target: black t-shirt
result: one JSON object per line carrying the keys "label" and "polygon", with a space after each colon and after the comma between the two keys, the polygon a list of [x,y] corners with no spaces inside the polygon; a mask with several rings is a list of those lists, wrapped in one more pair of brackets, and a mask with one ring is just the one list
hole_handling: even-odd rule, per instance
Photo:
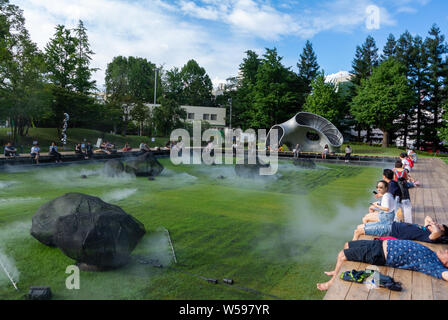
{"label": "black t-shirt", "polygon": [[401,199],[401,192],[400,188],[397,183],[396,181],[392,180],[389,182],[388,191],[389,192],[393,195],[394,199],[395,199],[396,196],[399,196]]}
{"label": "black t-shirt", "polygon": [[401,240],[413,240],[425,242],[437,242],[437,240],[433,241],[428,238],[431,233],[427,228],[419,225],[414,224],[397,222],[393,222],[392,227],[391,236],[397,238]]}

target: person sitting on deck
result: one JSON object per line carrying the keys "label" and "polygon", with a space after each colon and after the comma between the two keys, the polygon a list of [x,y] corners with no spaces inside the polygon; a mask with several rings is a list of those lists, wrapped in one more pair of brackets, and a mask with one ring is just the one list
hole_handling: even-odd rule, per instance
{"label": "person sitting on deck", "polygon": [[52,142],[51,146],[49,148],[49,155],[54,158],[55,158],[56,163],[61,162],[61,154],[57,152],[57,147],[55,142]]}
{"label": "person sitting on deck", "polygon": [[8,142],[6,146],[4,148],[4,156],[7,157],[14,157],[18,156],[16,148],[12,146],[11,142]]}
{"label": "person sitting on deck", "polygon": [[397,160],[395,164],[395,168],[393,169],[394,175],[394,180],[397,182],[399,178],[403,178],[407,181],[407,185],[409,189],[410,188],[416,187],[420,185],[420,183],[411,177],[407,170],[404,170],[401,160]]}
{"label": "person sitting on deck", "polygon": [[414,163],[416,163],[418,159],[417,153],[411,148],[409,146],[407,149],[407,154],[409,158],[411,158]]}
{"label": "person sitting on deck", "polygon": [[75,145],[75,154],[76,154],[82,157],[84,156],[82,149],[81,143],[79,143]]}
{"label": "person sitting on deck", "polygon": [[36,164],[39,164],[40,150],[40,149],[38,145],[39,144],[35,144],[31,149],[30,153],[32,158],[36,161]]}
{"label": "person sitting on deck", "polygon": [[363,223],[383,221],[388,221],[392,222],[395,217],[395,207],[396,201],[392,193],[388,191],[389,185],[385,180],[382,180],[377,183],[377,192],[375,196],[377,198],[381,198],[381,202],[374,202],[369,208],[369,213],[363,217]]}
{"label": "person sitting on deck", "polygon": [[411,172],[411,168],[409,160],[408,161],[407,154],[405,153],[401,153],[400,155],[400,159],[402,163],[403,169],[407,170],[409,174]]}
{"label": "person sitting on deck", "polygon": [[419,243],[409,240],[359,240],[346,243],[343,250],[339,252],[335,268],[333,271],[325,272],[325,274],[332,277],[328,282],[317,284],[317,289],[322,291],[328,290],[338,276],[341,268],[345,261],[352,261],[363,262],[368,264],[409,270],[418,271],[436,278],[448,281],[448,249],[440,250],[436,252]]}
{"label": "person sitting on deck", "polygon": [[126,142],[122,150],[124,152],[128,152],[132,150],[132,146],[131,148],[128,142]]}
{"label": "person sitting on deck", "polygon": [[431,217],[427,216],[424,221],[424,226],[414,224],[398,222],[379,222],[363,224],[358,226],[354,233],[353,241],[358,240],[360,236],[367,235],[383,237],[390,236],[402,240],[414,240],[423,242],[438,243],[448,243],[448,227],[445,225],[439,224],[433,221]]}
{"label": "person sitting on deck", "polygon": [[93,147],[90,141],[89,140],[85,146],[85,158],[86,160],[91,158],[93,155]]}
{"label": "person sitting on deck", "polygon": [[143,153],[149,152],[150,150],[150,149],[146,143],[142,141],[139,147],[139,150]]}

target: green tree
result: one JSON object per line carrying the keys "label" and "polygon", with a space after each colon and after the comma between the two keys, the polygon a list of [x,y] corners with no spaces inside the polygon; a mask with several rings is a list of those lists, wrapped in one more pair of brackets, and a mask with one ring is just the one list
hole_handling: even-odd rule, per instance
{"label": "green tree", "polygon": [[87,32],[87,30],[80,19],[78,25],[74,30],[76,37],[76,56],[75,75],[73,80],[73,84],[76,92],[84,94],[89,94],[91,91],[96,89],[96,80],[91,80],[93,72],[97,71],[97,68],[90,68],[91,57],[94,53],[90,48]]}
{"label": "green tree", "polygon": [[307,96],[306,101],[303,107],[303,111],[317,114],[325,118],[337,126],[340,127],[341,122],[345,115],[347,110],[342,109],[343,104],[342,97],[338,94],[337,86],[330,82],[328,83],[325,82],[325,76],[323,72],[321,72],[312,83],[312,92]]}
{"label": "green tree", "polygon": [[414,103],[415,99],[415,95],[412,90],[405,75],[405,67],[395,59],[390,58],[379,65],[373,72],[369,78],[361,81],[361,85],[357,89],[357,94],[352,101],[351,110],[357,121],[379,128],[383,133],[382,147],[386,147],[390,144],[388,137],[390,133],[394,128],[394,120],[406,111],[408,105]]}
{"label": "green tree", "polygon": [[[107,101],[110,104],[121,106],[123,118],[123,122],[122,131],[123,135],[127,135],[127,127],[130,117],[130,113],[133,107],[138,103],[152,103],[154,96],[153,88],[154,84],[154,74],[156,66],[145,59],[133,57],[126,58],[126,57],[119,56],[114,58],[112,62],[108,64],[105,77]],[[160,84],[160,79],[157,80]],[[161,87],[158,92],[161,92]]]}
{"label": "green tree", "polygon": [[184,85],[182,92],[182,96],[181,103],[183,104],[197,106],[212,106],[212,92],[213,86],[211,81],[204,68],[200,67],[195,60],[189,60],[182,68],[180,72],[181,77]]}
{"label": "green tree", "polygon": [[445,37],[437,26],[434,24],[429,32],[429,36],[425,40],[424,45],[426,49],[426,53],[428,58],[429,68],[429,85],[426,94],[430,98],[428,102],[428,107],[432,114],[432,123],[429,124],[426,138],[433,143],[433,151],[437,150],[439,142],[438,135],[441,125],[440,121],[443,109],[442,110],[442,105],[447,98],[447,88],[443,85],[448,76],[448,64],[445,56],[448,52],[448,47],[445,41]]}
{"label": "green tree", "polygon": [[[355,57],[352,63],[352,69],[351,74],[353,75],[351,80],[354,85],[352,88],[351,96],[355,96],[357,87],[361,85],[361,81],[368,78],[372,74],[373,68],[377,66],[379,62],[378,51],[375,41],[373,37],[369,35],[362,46],[357,46],[356,50]],[[360,137],[360,133],[362,129],[367,130],[367,141],[370,142],[371,128],[367,123],[359,122],[359,120],[355,127],[358,131],[358,137]]]}
{"label": "green tree", "polygon": [[45,56],[48,72],[48,77],[52,83],[62,88],[72,90],[74,87],[74,80],[76,75],[77,63],[77,39],[72,34],[70,30],[61,25],[57,25],[55,29],[56,29],[54,36],[47,44],[45,48]]}
{"label": "green tree", "polygon": [[390,57],[395,57],[397,52],[397,47],[396,49],[397,43],[393,34],[392,33],[388,35],[387,41],[383,49],[383,52],[380,59],[382,61],[381,62],[386,60]]}
{"label": "green tree", "polygon": [[171,131],[176,128],[184,127],[183,123],[187,115],[185,110],[180,107],[176,100],[168,98],[161,98],[161,105],[154,108],[153,113],[154,120],[158,136],[169,136]]}
{"label": "green tree", "polygon": [[15,141],[18,135],[24,135],[26,127],[30,125],[48,112],[51,95],[44,81],[45,64],[43,55],[38,49],[36,44],[31,41],[29,34],[25,27],[25,21],[22,10],[5,0],[0,0],[0,90],[0,114],[11,120],[13,137]]}
{"label": "green tree", "polygon": [[277,54],[277,50],[275,49],[266,49],[266,53],[263,56],[262,63],[258,70],[256,78],[256,83],[252,90],[254,99],[254,107],[252,111],[251,127],[256,128],[269,128],[273,125],[285,121],[291,117],[298,111],[300,102],[299,79],[298,75],[282,64],[282,58]]}
{"label": "green tree", "polygon": [[314,80],[318,75],[319,71],[319,66],[317,62],[317,58],[310,41],[307,41],[303,50],[303,52],[300,56],[300,60],[297,66],[299,69],[299,75],[300,79],[302,79],[304,87],[304,96],[308,95],[311,91],[311,85]]}

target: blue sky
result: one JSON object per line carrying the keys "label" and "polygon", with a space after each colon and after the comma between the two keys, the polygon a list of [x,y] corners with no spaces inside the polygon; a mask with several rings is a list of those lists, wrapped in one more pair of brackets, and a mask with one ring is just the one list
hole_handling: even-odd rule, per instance
{"label": "blue sky", "polygon": [[[83,20],[87,28],[91,45],[94,52],[92,66],[101,69],[94,75],[99,85],[104,84],[104,70],[113,57],[119,55],[144,57],[166,69],[176,66],[180,68],[190,59],[194,59],[204,67],[215,85],[236,74],[246,50],[253,50],[262,55],[265,48],[277,48],[286,66],[290,66],[296,71],[296,63],[306,41],[311,40],[318,58],[318,62],[327,74],[350,69],[357,45],[361,45],[369,34],[374,37],[381,52],[389,33],[393,33],[397,37],[406,30],[425,37],[432,24],[436,23],[444,34],[448,35],[448,0],[397,0],[393,1],[379,0],[323,0],[319,1],[305,0],[275,1],[253,0],[173,0],[169,1],[157,0],[9,0],[24,10],[26,25],[33,39],[42,50],[53,33],[56,24],[63,24],[70,28],[75,26],[79,19]],[[373,21],[367,26],[366,21]]]}

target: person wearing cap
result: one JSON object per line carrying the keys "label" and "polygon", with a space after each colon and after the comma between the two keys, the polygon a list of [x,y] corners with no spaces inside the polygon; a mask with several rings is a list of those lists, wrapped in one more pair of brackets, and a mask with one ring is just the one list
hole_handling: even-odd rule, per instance
{"label": "person wearing cap", "polygon": [[328,290],[338,276],[342,266],[345,261],[353,261],[366,263],[372,265],[384,266],[421,272],[436,278],[448,281],[448,249],[440,250],[436,252],[421,244],[411,240],[360,240],[347,242],[344,246],[344,249],[339,252],[335,268],[333,271],[325,272],[326,276],[331,276],[330,280],[324,283],[317,283],[317,289],[323,291]]}
{"label": "person wearing cap", "polygon": [[427,216],[424,222],[424,226],[409,223],[395,222],[377,222],[358,225],[357,229],[354,232],[353,241],[358,240],[360,236],[367,235],[383,237],[390,236],[402,240],[412,240],[431,243],[448,243],[448,227],[443,224],[439,224],[433,221],[431,217]]}

